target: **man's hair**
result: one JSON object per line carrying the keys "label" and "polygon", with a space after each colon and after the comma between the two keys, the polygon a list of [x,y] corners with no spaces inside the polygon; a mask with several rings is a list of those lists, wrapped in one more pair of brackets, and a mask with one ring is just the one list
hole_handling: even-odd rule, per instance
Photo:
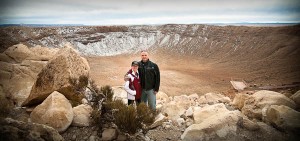
{"label": "man's hair", "polygon": [[145,52],[148,53],[146,50],[141,50],[141,53]]}

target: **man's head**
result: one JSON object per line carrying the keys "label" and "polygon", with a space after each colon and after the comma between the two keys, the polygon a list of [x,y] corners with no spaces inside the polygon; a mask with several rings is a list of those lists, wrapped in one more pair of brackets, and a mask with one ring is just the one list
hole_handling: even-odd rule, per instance
{"label": "man's head", "polygon": [[139,65],[137,61],[133,61],[131,65],[131,69],[136,72],[138,69],[138,67]]}
{"label": "man's head", "polygon": [[147,51],[141,51],[141,58],[143,62],[147,62],[149,58],[148,53]]}

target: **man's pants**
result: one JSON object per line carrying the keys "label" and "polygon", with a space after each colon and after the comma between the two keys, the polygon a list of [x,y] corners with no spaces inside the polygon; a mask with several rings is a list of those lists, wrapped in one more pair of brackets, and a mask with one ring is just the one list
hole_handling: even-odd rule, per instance
{"label": "man's pants", "polygon": [[145,102],[147,104],[148,101],[148,105],[152,110],[156,110],[156,94],[155,96],[154,91],[153,89],[146,91],[148,90],[143,89],[142,91],[142,95],[141,99],[142,97],[142,102]]}

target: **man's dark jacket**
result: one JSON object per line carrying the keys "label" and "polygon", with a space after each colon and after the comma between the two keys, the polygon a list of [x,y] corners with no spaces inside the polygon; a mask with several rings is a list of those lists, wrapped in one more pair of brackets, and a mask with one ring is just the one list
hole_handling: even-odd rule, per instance
{"label": "man's dark jacket", "polygon": [[139,64],[139,70],[138,68],[140,78],[141,80],[141,85],[142,89],[150,90],[153,89],[158,92],[159,91],[160,81],[160,72],[158,67],[157,64],[154,63],[149,60],[146,62],[140,61]]}

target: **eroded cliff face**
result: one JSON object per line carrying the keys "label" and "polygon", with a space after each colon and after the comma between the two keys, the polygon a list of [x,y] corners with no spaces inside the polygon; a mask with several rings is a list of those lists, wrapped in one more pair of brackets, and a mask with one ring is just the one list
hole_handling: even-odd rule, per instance
{"label": "eroded cliff face", "polygon": [[146,49],[158,56],[168,56],[160,58],[166,59],[171,58],[183,58],[192,57],[192,59],[199,59],[202,61],[213,62],[225,67],[231,67],[241,71],[251,73],[251,75],[262,74],[252,80],[261,79],[265,80],[283,77],[290,79],[288,83],[299,81],[300,77],[300,56],[300,25],[292,26],[264,27],[254,26],[225,26],[203,25],[184,25],[170,24],[164,25],[151,26],[147,25],[135,26],[85,26],[63,27],[6,27],[0,28],[1,32],[1,50],[3,50],[11,45],[21,42],[28,46],[34,46],[38,45],[50,47],[62,47],[65,43],[69,42],[82,54],[88,56],[110,56],[124,54],[132,54]]}
{"label": "eroded cliff face", "polygon": [[[245,56],[262,58],[280,56],[281,58],[287,55],[293,55],[300,52],[297,46],[300,42],[300,26],[278,27],[258,27],[236,26],[224,26],[202,25],[177,25],[148,26],[113,26],[101,27],[97,26],[59,27],[7,27],[1,28],[2,42],[1,48],[6,48],[15,43],[23,42],[33,46],[38,45],[52,47],[61,47],[67,42],[71,43],[82,53],[86,55],[92,55],[107,56],[125,53],[133,53],[143,49],[156,49],[161,48],[173,52],[184,54],[213,58],[221,58]],[[282,54],[283,50],[286,53]]]}

